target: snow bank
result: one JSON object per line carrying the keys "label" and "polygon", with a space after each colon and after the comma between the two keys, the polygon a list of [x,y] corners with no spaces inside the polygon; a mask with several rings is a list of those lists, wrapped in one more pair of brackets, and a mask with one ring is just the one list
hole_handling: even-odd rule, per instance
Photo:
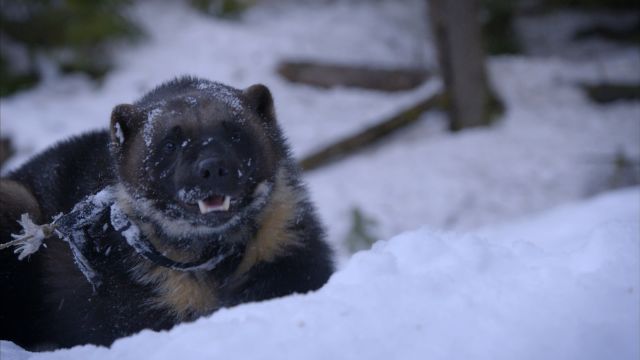
{"label": "snow bank", "polygon": [[117,341],[111,349],[87,346],[49,353],[31,354],[19,351],[12,344],[2,343],[2,359],[213,359],[218,358],[279,359],[637,359],[640,355],[639,263],[640,225],[640,187],[608,194],[582,204],[565,207],[516,224],[483,230],[474,235],[463,235],[420,229],[376,244],[372,250],[358,253],[320,291],[222,310],[207,318],[160,333],[148,331]]}

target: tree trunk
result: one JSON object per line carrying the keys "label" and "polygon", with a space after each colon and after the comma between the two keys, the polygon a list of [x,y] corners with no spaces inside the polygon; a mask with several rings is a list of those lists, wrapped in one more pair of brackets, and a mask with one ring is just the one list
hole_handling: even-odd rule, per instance
{"label": "tree trunk", "polygon": [[488,86],[485,68],[483,44],[482,40],[479,7],[478,0],[427,0],[430,5],[431,20],[438,50],[439,61],[445,87],[445,97],[450,118],[450,129],[455,131],[470,127],[488,125],[492,119],[492,114],[496,102]]}
{"label": "tree trunk", "polygon": [[284,61],[279,64],[277,71],[288,80],[295,83],[301,83],[326,88],[339,86],[354,87],[386,91],[405,91],[413,89],[422,84],[429,76],[426,70],[415,68],[381,68],[353,65],[333,64],[317,62],[289,61]]}

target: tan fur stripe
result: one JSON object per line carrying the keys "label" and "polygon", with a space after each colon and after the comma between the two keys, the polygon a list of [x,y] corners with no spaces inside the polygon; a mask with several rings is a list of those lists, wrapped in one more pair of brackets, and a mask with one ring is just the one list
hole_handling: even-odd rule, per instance
{"label": "tan fur stripe", "polygon": [[4,213],[15,219],[17,221],[23,213],[28,213],[34,221],[38,222],[41,216],[41,213],[39,205],[37,201],[30,191],[24,186],[18,182],[6,179],[0,179],[0,207]]}
{"label": "tan fur stripe", "polygon": [[256,235],[247,246],[244,257],[233,275],[234,280],[238,280],[256,264],[262,262],[271,262],[281,255],[286,252],[288,247],[301,245],[297,243],[298,237],[287,228],[295,219],[295,211],[298,200],[298,196],[295,190],[287,184],[285,171],[281,168],[276,177],[274,192],[259,223],[259,229]]}
{"label": "tan fur stripe", "polygon": [[[158,266],[145,259],[132,269],[133,278],[141,284],[153,286],[156,297],[149,306],[167,309],[180,321],[194,319],[200,316],[211,313],[219,307],[216,293],[217,285],[214,279],[205,272],[184,272]],[[161,242],[155,234],[153,226],[144,223],[138,225],[140,229],[149,239],[156,249],[176,261],[193,261],[193,255],[182,252]],[[118,205],[126,212],[132,214],[131,200],[124,195],[125,191],[119,191]]]}
{"label": "tan fur stripe", "polygon": [[[157,297],[152,301],[151,306],[169,309],[178,320],[187,320],[210,313],[220,306],[216,295],[218,283],[205,272],[181,272],[157,266],[145,260],[132,270],[133,277],[140,283],[153,286]],[[259,226],[256,236],[250,240],[242,260],[233,275],[231,284],[240,285],[244,275],[257,264],[263,262],[272,262],[293,246],[299,246],[298,237],[288,228],[295,219],[299,199],[297,191],[286,183],[287,175],[282,167],[276,177],[273,193],[258,222]],[[148,235],[150,240],[158,250],[163,252],[176,261],[192,261],[189,255],[163,245],[154,234],[154,228],[147,224],[139,224],[141,231]],[[131,204],[121,198],[119,203],[125,211],[131,211]]]}
{"label": "tan fur stripe", "polygon": [[203,272],[181,272],[149,264],[145,259],[145,264],[140,264],[133,270],[134,276],[141,284],[150,285],[154,286],[154,290],[156,297],[149,305],[154,307],[168,309],[179,321],[191,320],[203,315],[211,313],[219,307],[216,292],[217,286],[212,278]]}

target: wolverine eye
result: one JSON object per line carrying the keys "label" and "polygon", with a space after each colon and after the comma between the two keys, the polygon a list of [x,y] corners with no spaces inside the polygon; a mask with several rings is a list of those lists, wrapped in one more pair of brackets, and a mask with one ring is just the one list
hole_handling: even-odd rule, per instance
{"label": "wolverine eye", "polygon": [[232,142],[239,142],[241,137],[239,132],[236,131],[231,134],[230,138]]}
{"label": "wolverine eye", "polygon": [[163,146],[163,150],[165,154],[169,154],[173,153],[176,149],[176,145],[175,143],[171,141],[166,141]]}
{"label": "wolverine eye", "polygon": [[240,141],[241,139],[241,132],[236,126],[231,123],[227,121],[224,121],[222,125],[230,141],[236,143]]}

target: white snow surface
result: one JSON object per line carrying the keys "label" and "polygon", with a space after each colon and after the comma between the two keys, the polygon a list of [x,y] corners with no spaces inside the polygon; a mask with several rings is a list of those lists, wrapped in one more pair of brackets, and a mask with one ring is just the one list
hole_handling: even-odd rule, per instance
{"label": "white snow surface", "polygon": [[544,359],[602,359],[633,360],[640,356],[640,203],[640,187],[611,193],[580,204],[567,206],[508,225],[484,229],[476,233],[459,234],[422,228],[378,243],[370,250],[357,253],[319,291],[221,310],[208,317],[158,333],[146,330],[136,335],[116,341],[110,349],[92,346],[83,346],[47,353],[27,353],[6,342],[0,344],[3,360],[20,359],[204,359],[227,358],[250,359]]}

